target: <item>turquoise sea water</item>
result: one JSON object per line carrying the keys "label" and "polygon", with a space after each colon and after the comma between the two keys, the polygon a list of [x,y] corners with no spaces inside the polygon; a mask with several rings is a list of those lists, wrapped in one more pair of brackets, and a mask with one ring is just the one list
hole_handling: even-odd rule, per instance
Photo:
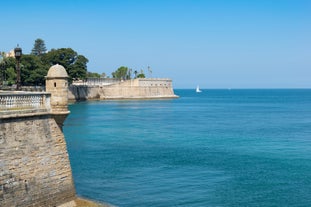
{"label": "turquoise sea water", "polygon": [[122,207],[153,206],[157,207],[178,206],[311,206],[311,90],[205,90],[201,93],[197,93],[193,90],[176,90],[175,92],[181,98],[173,100],[111,101],[96,101],[82,102],[70,105],[71,113],[65,122],[64,129],[77,192],[80,196]]}

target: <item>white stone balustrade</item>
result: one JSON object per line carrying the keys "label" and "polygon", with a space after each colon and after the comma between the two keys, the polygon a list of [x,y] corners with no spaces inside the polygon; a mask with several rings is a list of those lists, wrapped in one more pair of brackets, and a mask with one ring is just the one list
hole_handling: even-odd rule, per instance
{"label": "white stone balustrade", "polygon": [[88,79],[84,80],[73,81],[72,85],[77,86],[82,86],[80,85],[87,86],[105,86],[120,83],[118,82],[122,82],[120,80],[112,78],[86,78]]}
{"label": "white stone balustrade", "polygon": [[51,108],[50,105],[50,96],[52,96],[48,93],[42,92],[31,93],[33,92],[9,92],[11,93],[4,92],[0,92],[0,112],[15,111],[31,109],[32,110],[37,110],[49,112]]}

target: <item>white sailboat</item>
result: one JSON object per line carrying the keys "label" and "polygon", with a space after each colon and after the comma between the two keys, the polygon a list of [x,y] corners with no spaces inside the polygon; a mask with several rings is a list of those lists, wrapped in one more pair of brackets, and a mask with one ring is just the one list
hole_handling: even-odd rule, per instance
{"label": "white sailboat", "polygon": [[202,92],[199,87],[199,84],[196,89],[197,94],[198,93]]}

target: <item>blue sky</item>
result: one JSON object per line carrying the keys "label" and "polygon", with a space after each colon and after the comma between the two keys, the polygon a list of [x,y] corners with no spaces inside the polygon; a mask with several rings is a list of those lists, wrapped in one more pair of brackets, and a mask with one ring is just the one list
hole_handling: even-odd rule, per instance
{"label": "blue sky", "polygon": [[[1,18],[0,51],[9,51],[19,43],[25,53],[30,53],[36,38],[43,38],[48,49],[67,47],[72,48],[89,59],[88,70],[100,73],[104,72],[109,75],[120,66],[126,66],[135,70],[143,69],[148,77],[167,77],[173,79],[173,87],[178,88],[195,88],[198,83],[201,88],[311,88],[311,0],[305,0],[198,0],[160,0],[154,1],[130,0],[43,0],[37,1],[33,0],[23,1],[1,1]],[[152,74],[148,73],[147,66],[152,68]]]}

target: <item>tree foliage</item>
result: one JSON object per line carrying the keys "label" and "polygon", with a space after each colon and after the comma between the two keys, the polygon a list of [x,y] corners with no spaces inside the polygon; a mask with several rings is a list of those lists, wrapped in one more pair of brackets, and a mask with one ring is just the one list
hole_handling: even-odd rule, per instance
{"label": "tree foliage", "polygon": [[43,40],[39,38],[35,40],[34,46],[31,52],[32,55],[34,55],[38,56],[42,54],[46,53],[47,50],[45,45],[44,40]]}
{"label": "tree foliage", "polygon": [[117,79],[124,80],[129,79],[128,75],[128,71],[129,71],[128,67],[122,66],[120,67],[116,70],[116,71],[112,73],[112,77]]}
{"label": "tree foliage", "polygon": [[15,58],[11,57],[6,57],[3,52],[2,56],[1,65],[1,75],[2,83],[4,83],[4,81],[9,85],[15,84],[16,82],[16,73],[15,69],[16,63]]}
{"label": "tree foliage", "polygon": [[[96,77],[94,78],[106,77],[105,73],[100,74],[87,71],[87,67],[88,59],[82,55],[70,48],[51,49],[48,53],[43,39],[38,38],[35,41],[33,48],[30,55],[24,54],[21,58],[20,63],[21,75],[21,79],[22,85],[45,85],[45,77],[47,74],[48,70],[52,65],[59,64],[63,66],[66,70],[69,76],[69,81],[82,79],[82,80],[88,77]],[[1,77],[1,81],[5,80],[10,84],[16,84],[16,61],[14,57],[6,57],[4,53],[0,53],[2,57],[0,61]],[[146,78],[142,69],[139,73],[136,69],[133,73],[133,70],[124,66],[120,66],[116,71],[112,73],[112,77],[121,80],[126,80],[131,79],[133,75],[137,78]],[[150,74],[152,73],[149,66],[148,67]]]}
{"label": "tree foliage", "polygon": [[101,78],[101,75],[95,72],[87,72],[87,78]]}
{"label": "tree foliage", "polygon": [[[28,86],[33,85],[44,85],[45,83],[45,76],[47,75],[48,67],[48,66],[43,64],[39,56],[31,55],[26,55],[24,54],[21,58],[20,62],[21,78],[22,85]],[[3,70],[2,79],[6,79],[4,80],[7,81],[8,85],[11,85],[16,83],[16,62],[15,58],[11,57],[7,57],[9,58],[4,58],[4,60],[2,64],[1,65],[1,69]]]}
{"label": "tree foliage", "polygon": [[[21,57],[21,61],[20,65],[21,69],[21,79],[22,85],[45,85],[45,77],[47,74],[48,70],[52,65],[59,64],[63,66],[66,70],[69,76],[69,82],[80,79],[84,80],[88,77],[98,78],[103,77],[107,77],[105,73],[100,74],[87,71],[87,67],[88,59],[82,55],[70,48],[51,49],[48,53],[43,39],[38,38],[35,41],[33,49],[29,55],[26,54]],[[15,58],[11,57],[5,57],[3,52],[1,62],[2,76],[2,80],[7,80],[11,84],[16,83],[16,62]],[[116,71],[112,73],[112,77],[121,80],[126,80],[131,79],[133,75],[135,78],[146,78],[142,69],[139,73],[137,70],[133,71],[133,70],[124,66],[120,66]],[[148,70],[151,75],[152,72],[148,65]]]}
{"label": "tree foliage", "polygon": [[143,73],[141,73],[137,75],[137,78],[145,78],[145,74]]}
{"label": "tree foliage", "polygon": [[81,79],[85,79],[87,75],[87,67],[88,59],[82,55],[79,55],[77,52],[70,48],[62,48],[58,49],[53,49],[47,53],[42,56],[42,60],[44,64],[51,66],[56,64],[60,64],[61,65],[66,69],[69,76],[69,81]]}
{"label": "tree foliage", "polygon": [[123,80],[127,80],[131,79],[133,74],[134,74],[134,78],[144,78],[146,77],[143,70],[142,69],[139,73],[136,69],[133,73],[132,71],[134,70],[127,68],[129,67],[122,66],[120,67],[116,70],[116,71],[112,73],[112,77],[118,79]]}
{"label": "tree foliage", "polygon": [[6,74],[7,78],[6,80],[9,86],[15,84],[16,82],[16,75],[15,68],[11,67],[8,67],[6,70]]}
{"label": "tree foliage", "polygon": [[49,68],[48,65],[43,64],[43,63],[40,58],[40,57],[33,55],[23,55],[21,59],[21,77],[22,85],[44,85],[45,83],[45,77],[47,74]]}
{"label": "tree foliage", "polygon": [[[21,75],[21,79],[22,85],[30,86],[31,85],[45,85],[45,77],[47,74],[49,68],[53,65],[57,64],[61,64],[66,70],[69,76],[69,81],[80,79],[85,79],[87,75],[87,65],[88,59],[81,55],[77,54],[73,49],[69,48],[63,48],[59,49],[54,49],[47,53],[41,54],[42,55],[26,54],[22,55],[20,62]],[[15,58],[11,57],[6,57],[2,54],[3,58],[1,61],[1,79],[7,81],[9,85],[16,83],[16,62]]]}
{"label": "tree foliage", "polygon": [[139,74],[136,70],[136,77],[139,78],[145,78],[146,77],[143,70],[142,69],[140,73]]}

